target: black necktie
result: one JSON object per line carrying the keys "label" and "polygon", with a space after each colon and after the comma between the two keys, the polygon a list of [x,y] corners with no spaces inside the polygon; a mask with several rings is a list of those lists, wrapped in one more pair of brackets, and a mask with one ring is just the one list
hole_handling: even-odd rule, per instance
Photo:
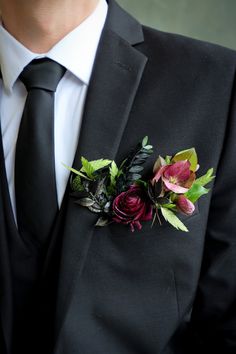
{"label": "black necktie", "polygon": [[31,238],[40,244],[44,244],[49,235],[58,210],[55,174],[54,147],[54,95],[58,84],[65,72],[65,68],[53,61],[48,59],[42,59],[38,60],[33,60],[22,72],[19,78],[25,86],[28,92],[20,127],[16,146],[15,169],[15,189],[18,226],[20,234],[25,238]]}

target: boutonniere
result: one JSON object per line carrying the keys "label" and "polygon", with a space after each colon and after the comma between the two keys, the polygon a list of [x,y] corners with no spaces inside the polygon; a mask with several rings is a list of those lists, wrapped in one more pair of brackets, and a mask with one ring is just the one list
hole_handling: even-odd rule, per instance
{"label": "boutonniere", "polygon": [[195,208],[195,204],[198,199],[210,191],[204,187],[214,179],[212,168],[207,171],[205,175],[197,178],[197,172],[199,168],[197,153],[194,148],[189,149],[179,152],[173,156],[158,157],[154,165],[152,177],[147,181],[142,178],[143,165],[153,152],[153,146],[148,143],[148,137],[145,137],[118,167],[115,161],[105,159],[101,159],[92,161],[88,161],[85,157],[80,158],[82,166],[79,170],[63,165],[72,172],[70,181],[71,189],[71,195],[74,199],[75,203],[83,207],[87,207],[90,211],[98,214],[98,218],[96,226],[104,226],[111,222],[129,225],[132,231],[136,229],[140,230],[143,222],[152,220],[152,227],[157,219],[161,225],[161,218],[165,220],[178,230],[188,232],[187,228],[179,218],[177,214],[181,213],[189,215],[193,214]]}

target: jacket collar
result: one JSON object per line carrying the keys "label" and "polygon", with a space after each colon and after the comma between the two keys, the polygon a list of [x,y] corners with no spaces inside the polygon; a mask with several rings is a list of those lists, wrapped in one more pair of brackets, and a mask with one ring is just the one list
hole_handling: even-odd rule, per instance
{"label": "jacket collar", "polygon": [[106,25],[111,30],[126,41],[131,45],[139,44],[144,41],[144,39],[142,27],[138,21],[119,6],[116,1],[112,0],[107,0],[108,5],[109,7]]}

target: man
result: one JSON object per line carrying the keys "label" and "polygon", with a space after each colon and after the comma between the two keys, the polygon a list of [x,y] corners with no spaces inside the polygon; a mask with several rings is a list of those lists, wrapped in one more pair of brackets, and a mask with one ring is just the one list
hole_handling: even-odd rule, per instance
{"label": "man", "polygon": [[[0,31],[0,60],[2,80],[1,95],[1,140],[0,159],[1,167],[0,200],[0,275],[0,344],[1,354],[30,353],[135,354],[236,353],[236,259],[235,244],[236,186],[235,142],[236,126],[235,74],[236,56],[234,51],[183,37],[164,33],[142,26],[119,7],[115,1],[95,0],[1,0],[2,24]],[[193,146],[197,149],[201,172],[214,166],[216,178],[210,192],[199,201],[197,210],[193,215],[183,218],[190,232],[185,234],[165,224],[151,228],[148,222],[140,231],[133,234],[125,225],[112,224],[102,228],[95,227],[97,216],[76,204],[70,196],[68,173],[61,162],[79,169],[81,155],[89,159],[109,158],[120,162],[146,134],[155,148],[155,153],[146,164],[146,173],[149,174],[157,155],[170,155]],[[46,115],[54,116],[54,124],[40,126]],[[34,114],[38,116],[36,126],[31,126]],[[46,89],[41,83],[46,76]],[[49,129],[50,135],[43,137]]]}

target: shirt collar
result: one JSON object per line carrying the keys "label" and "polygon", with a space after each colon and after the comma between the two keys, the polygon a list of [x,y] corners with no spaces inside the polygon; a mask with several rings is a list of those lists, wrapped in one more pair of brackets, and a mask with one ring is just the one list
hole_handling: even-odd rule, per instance
{"label": "shirt collar", "polygon": [[100,0],[94,12],[77,27],[56,44],[49,52],[43,54],[33,53],[25,47],[0,25],[0,61],[1,69],[4,85],[8,91],[12,90],[13,86],[23,69],[34,59],[46,57],[56,61],[62,65],[85,84],[88,84],[90,79],[98,45],[107,14],[108,6],[105,0]]}

